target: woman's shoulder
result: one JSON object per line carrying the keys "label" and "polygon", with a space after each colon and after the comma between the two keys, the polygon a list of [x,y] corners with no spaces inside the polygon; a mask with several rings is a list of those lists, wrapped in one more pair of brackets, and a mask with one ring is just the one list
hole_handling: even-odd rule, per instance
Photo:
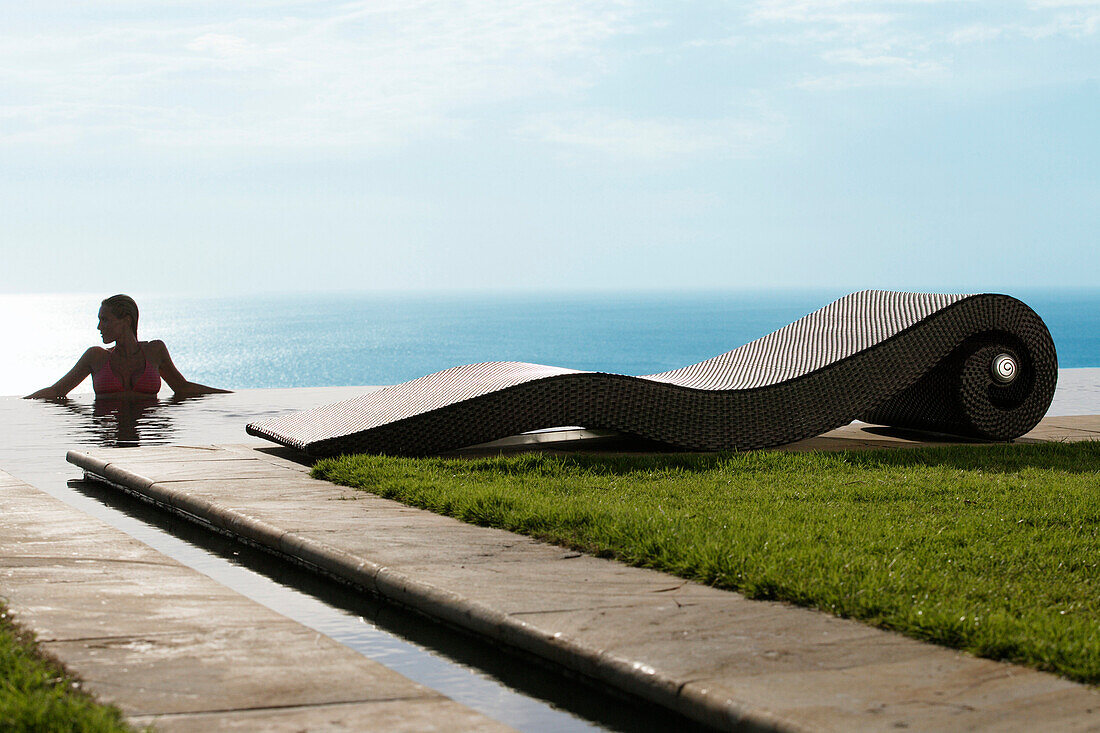
{"label": "woman's shoulder", "polygon": [[99,346],[90,346],[84,353],[81,358],[81,360],[97,363],[102,361],[110,357],[110,352],[106,348]]}
{"label": "woman's shoulder", "polygon": [[166,345],[162,340],[154,339],[140,343],[147,356],[154,358],[158,362],[163,360],[167,356],[168,352]]}
{"label": "woman's shoulder", "polygon": [[77,363],[77,367],[82,367],[92,373],[96,373],[108,362],[110,355],[108,350],[99,346],[91,346],[82,354]]}

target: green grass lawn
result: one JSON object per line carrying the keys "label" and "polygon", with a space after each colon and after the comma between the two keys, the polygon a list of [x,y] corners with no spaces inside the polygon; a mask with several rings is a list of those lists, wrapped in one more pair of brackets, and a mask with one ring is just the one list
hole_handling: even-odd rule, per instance
{"label": "green grass lawn", "polygon": [[813,607],[984,656],[1027,664],[1087,683],[1100,683],[1100,442],[1067,444],[991,445],[834,453],[757,452],[719,455],[567,456],[535,454],[485,459],[411,459],[352,455],[318,462],[312,474],[477,524],[503,528],[636,565],[655,568],[757,598],[782,600]]}
{"label": "green grass lawn", "polygon": [[78,688],[78,684],[55,663],[39,655],[31,639],[10,623],[6,609],[0,604],[0,730],[13,733],[88,732],[129,731],[117,709],[96,703]]}

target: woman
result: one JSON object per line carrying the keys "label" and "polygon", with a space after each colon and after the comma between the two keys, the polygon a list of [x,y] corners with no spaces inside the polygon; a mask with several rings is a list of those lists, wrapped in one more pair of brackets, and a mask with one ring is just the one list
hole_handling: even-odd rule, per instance
{"label": "woman", "polygon": [[103,300],[98,315],[98,328],[105,344],[114,344],[113,348],[107,349],[97,346],[90,347],[69,372],[53,385],[28,395],[26,399],[48,399],[63,398],[91,374],[96,397],[127,398],[154,397],[160,390],[162,378],[172,389],[177,397],[229,392],[187,381],[173,363],[164,343],[160,340],[142,341],[137,340],[138,308],[133,298],[119,294]]}

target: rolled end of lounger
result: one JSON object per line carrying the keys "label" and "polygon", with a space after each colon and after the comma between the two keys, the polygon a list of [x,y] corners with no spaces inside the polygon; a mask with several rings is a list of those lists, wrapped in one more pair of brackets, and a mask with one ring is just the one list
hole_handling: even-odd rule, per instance
{"label": "rolled end of lounger", "polygon": [[863,421],[885,425],[933,431],[990,440],[1010,440],[1029,432],[1044,416],[1052,401],[1057,381],[1058,364],[1054,343],[1043,321],[1024,303],[1007,295],[972,296],[984,302],[976,309],[971,334],[914,384],[860,417]]}

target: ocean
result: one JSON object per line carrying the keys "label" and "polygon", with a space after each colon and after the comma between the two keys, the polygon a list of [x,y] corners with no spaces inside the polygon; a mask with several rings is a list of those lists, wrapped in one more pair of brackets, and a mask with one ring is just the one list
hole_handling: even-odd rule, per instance
{"label": "ocean", "polygon": [[[654,373],[701,361],[769,333],[845,294],[841,291],[789,290],[774,292],[713,292],[502,294],[294,294],[229,296],[135,295],[141,309],[140,337],[164,339],[183,375],[194,381],[230,389],[310,387],[393,384],[461,364],[502,359],[629,374]],[[0,295],[0,311],[8,328],[9,346],[0,364],[0,395],[22,395],[58,380],[88,346],[97,344],[96,313],[104,294]],[[1089,290],[1011,292],[1036,310],[1052,331],[1061,368],[1100,367],[1100,288]],[[92,390],[88,379],[76,392]]]}

